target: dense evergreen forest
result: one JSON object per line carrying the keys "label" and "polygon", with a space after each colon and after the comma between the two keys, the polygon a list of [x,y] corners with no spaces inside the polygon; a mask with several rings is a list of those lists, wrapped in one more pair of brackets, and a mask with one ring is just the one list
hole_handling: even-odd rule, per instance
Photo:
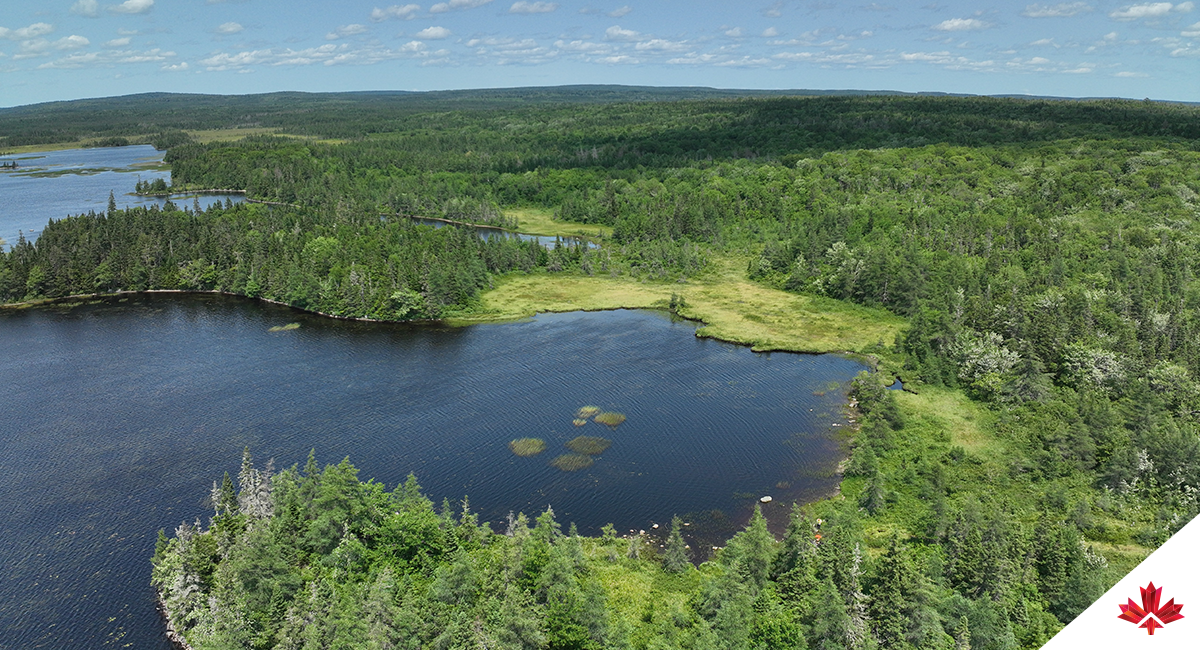
{"label": "dense evergreen forest", "polygon": [[[1200,284],[1200,108],[1146,102],[875,96],[595,99],[587,103],[561,94],[523,103],[512,93],[499,97],[319,97],[293,107],[287,98],[238,101],[195,118],[180,98],[139,124],[44,131],[31,116],[0,113],[0,131],[11,145],[44,137],[168,137],[174,189],[237,188],[268,204],[117,209],[54,220],[35,243],[21,241],[0,258],[0,300],[10,302],[91,292],[158,288],[217,290],[266,298],[334,315],[390,319],[433,318],[472,313],[486,289],[510,274],[628,278],[676,284],[705,277],[717,260],[733,260],[763,286],[883,308],[909,319],[903,334],[865,350],[914,392],[899,395],[880,389],[881,376],[859,378],[853,390],[860,414],[840,496],[798,509],[780,542],[759,516],[708,561],[693,568],[683,537],[580,538],[546,512],[497,532],[478,525],[465,504],[433,507],[412,481],[393,489],[359,481],[351,463],[257,472],[247,458],[241,476],[213,488],[214,516],[159,540],[154,575],[176,625],[197,648],[251,647],[810,648],[1036,648],[1200,509]],[[599,248],[481,239],[466,228],[415,226],[405,215],[504,225],[520,209],[552,212],[558,221],[611,227]],[[274,127],[275,134],[204,142],[184,129]]]}

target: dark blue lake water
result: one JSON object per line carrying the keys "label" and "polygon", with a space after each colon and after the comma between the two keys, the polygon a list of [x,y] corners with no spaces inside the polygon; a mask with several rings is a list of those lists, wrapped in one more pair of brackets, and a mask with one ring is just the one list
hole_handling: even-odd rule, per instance
{"label": "dark blue lake water", "polygon": [[[817,498],[834,490],[840,450],[830,425],[843,422],[844,385],[864,366],[833,355],[766,354],[694,336],[694,326],[659,313],[627,311],[541,315],[531,321],[461,328],[345,322],[310,316],[285,308],[221,296],[160,295],[0,312],[0,491],[7,503],[0,511],[0,648],[167,647],[148,582],[155,531],[212,514],[205,501],[212,481],[238,468],[242,448],[248,444],[259,463],[273,457],[279,467],[302,463],[311,447],[323,464],[351,457],[363,479],[374,477],[391,488],[413,471],[434,501],[470,497],[471,506],[495,527],[510,510],[538,513],[551,504],[561,522],[576,522],[586,534],[611,521],[620,530],[650,528],[677,513],[694,522],[692,546],[723,539],[743,521],[760,495],[773,495],[766,513],[781,522],[792,501]],[[565,473],[549,463],[580,434],[608,437],[613,445],[584,470]],[[584,404],[624,413],[628,420],[614,430],[592,422],[577,428],[571,420]],[[507,443],[519,437],[543,437],[548,449],[534,458],[515,457]],[[269,328],[294,322],[300,329],[271,333]]]}
{"label": "dark blue lake water", "polygon": [[[167,199],[133,195],[138,179],[150,181],[161,178],[170,182],[170,172],[162,168],[164,153],[147,144],[123,147],[80,149],[33,153],[0,155],[0,164],[16,162],[17,169],[0,169],[0,239],[7,241],[8,248],[15,244],[20,231],[29,240],[35,240],[50,219],[57,219],[94,210],[98,212],[106,210],[110,190],[114,194],[118,207],[155,204],[163,205]],[[199,195],[195,197],[204,209],[216,201],[242,201],[245,197],[239,195]],[[193,197],[173,197],[179,206],[192,205]]]}

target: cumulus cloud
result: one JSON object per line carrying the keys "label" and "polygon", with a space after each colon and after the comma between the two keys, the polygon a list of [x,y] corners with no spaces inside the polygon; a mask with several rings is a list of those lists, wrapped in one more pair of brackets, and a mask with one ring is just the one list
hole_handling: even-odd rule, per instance
{"label": "cumulus cloud", "polygon": [[1144,73],[1135,72],[1131,71],[1122,71],[1114,74],[1113,77],[1126,78],[1144,78],[1149,76]]}
{"label": "cumulus cloud", "polygon": [[335,40],[346,37],[362,34],[368,31],[366,25],[356,24],[350,24],[339,27],[325,36],[326,40]]}
{"label": "cumulus cloud", "polygon": [[380,22],[389,19],[395,19],[410,20],[421,10],[420,6],[415,4],[407,4],[405,5],[394,5],[382,9],[377,7],[373,9],[370,15],[370,19],[374,22]]}
{"label": "cumulus cloud", "polygon": [[1190,38],[1200,37],[1200,21],[1188,27],[1187,30],[1182,32],[1182,36]]}
{"label": "cumulus cloud", "polygon": [[735,27],[724,32],[726,36],[737,38],[744,36],[743,30],[739,27]]}
{"label": "cumulus cloud", "polygon": [[99,4],[97,0],[77,0],[70,8],[71,13],[88,17],[97,17],[99,14]]}
{"label": "cumulus cloud", "polygon": [[608,13],[607,16],[614,18],[619,18],[624,16],[632,12],[633,8],[627,4]]}
{"label": "cumulus cloud", "polygon": [[485,5],[493,0],[449,0],[449,1],[436,4],[430,7],[430,13],[443,13],[455,10],[475,8]]}
{"label": "cumulus cloud", "polygon": [[509,10],[510,14],[525,14],[548,13],[555,11],[558,7],[558,3],[538,1],[530,2],[523,0],[519,0],[512,4]]}
{"label": "cumulus cloud", "polygon": [[614,24],[605,31],[605,35],[608,40],[619,41],[632,41],[637,39],[640,35],[638,31],[624,29]]}
{"label": "cumulus cloud", "polygon": [[53,31],[54,27],[50,24],[38,22],[25,27],[16,29],[11,29],[0,27],[0,38],[6,38],[14,40],[24,40],[38,37],[49,33]]}
{"label": "cumulus cloud", "polygon": [[430,40],[444,39],[450,36],[452,32],[448,29],[440,26],[431,26],[416,33],[415,37],[419,39]]}
{"label": "cumulus cloud", "polygon": [[775,37],[779,35],[779,31],[774,27],[769,27],[762,32],[761,36],[771,38]]}
{"label": "cumulus cloud", "polygon": [[291,48],[252,50],[233,53],[219,52],[200,60],[199,64],[211,71],[226,71],[247,72],[254,66],[302,66],[319,64],[328,66],[341,65],[365,65],[403,58],[427,58],[429,54],[424,43],[417,41],[412,41],[396,49],[387,48],[376,45],[369,45],[356,48],[347,43],[337,44],[330,43],[321,46],[297,50]]}
{"label": "cumulus cloud", "polygon": [[82,52],[71,54],[53,61],[38,66],[39,69],[75,69],[97,67],[112,67],[116,65],[163,62],[176,56],[174,51],[164,51],[157,48],[147,51],[113,50],[101,52]]}
{"label": "cumulus cloud", "polygon": [[122,3],[117,5],[108,5],[107,10],[114,13],[129,14],[143,14],[149,12],[155,3],[155,0],[126,0]]}
{"label": "cumulus cloud", "polygon": [[941,31],[960,31],[979,30],[987,27],[986,23],[977,19],[970,19],[957,18],[945,20],[933,26],[933,29]]}
{"label": "cumulus cloud", "polygon": [[244,27],[240,24],[236,22],[227,22],[218,26],[216,31],[221,34],[230,35],[244,31]]}
{"label": "cumulus cloud", "polygon": [[770,17],[780,17],[782,14],[782,9],[785,3],[781,0],[778,0],[766,8],[762,10],[763,15]]}
{"label": "cumulus cloud", "polygon": [[189,69],[189,64],[186,62],[182,62],[178,64],[166,64],[161,67],[161,70],[168,71],[185,71]]}
{"label": "cumulus cloud", "polygon": [[1037,18],[1052,17],[1068,17],[1092,11],[1092,7],[1084,2],[1075,2],[1071,3],[1061,3],[1053,5],[1047,5],[1033,4],[1027,5],[1022,14],[1027,17]]}
{"label": "cumulus cloud", "polygon": [[16,60],[39,57],[55,51],[65,51],[79,49],[89,45],[90,41],[84,37],[76,34],[53,41],[42,39],[35,39],[23,41],[17,54],[12,57]]}
{"label": "cumulus cloud", "polygon": [[[1176,6],[1169,2],[1158,2],[1127,6],[1112,12],[1108,15],[1113,19],[1126,21],[1139,19],[1160,17],[1169,14]],[[1179,7],[1187,6],[1178,10],[1185,12],[1192,8],[1190,2],[1180,4]]]}
{"label": "cumulus cloud", "polygon": [[129,37],[124,37],[122,38],[114,39],[106,42],[104,47],[112,48],[125,47],[129,45],[131,40]]}

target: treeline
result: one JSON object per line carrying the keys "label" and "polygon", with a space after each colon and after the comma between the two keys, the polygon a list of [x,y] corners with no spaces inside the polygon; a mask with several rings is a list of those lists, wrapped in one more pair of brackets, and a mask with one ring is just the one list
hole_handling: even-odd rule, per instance
{"label": "treeline", "polygon": [[244,203],[180,209],[170,202],[161,210],[157,205],[74,216],[50,223],[34,245],[22,239],[6,255],[0,255],[0,301],[11,302],[27,299],[124,290],[172,289],[221,291],[274,300],[301,308],[339,316],[397,320],[439,317],[472,304],[480,289],[489,286],[489,275],[515,270],[578,268],[586,254],[580,245],[549,250],[532,242],[510,239],[483,240],[468,229],[418,226],[406,219],[382,219],[373,211],[344,206],[338,215]]}
{"label": "treeline", "polygon": [[561,160],[595,148],[608,164],[655,166],[668,160],[813,155],[840,149],[915,146],[943,142],[967,146],[1049,141],[1072,137],[1200,137],[1200,110],[1193,106],[1123,100],[1065,100],[848,94],[813,94],[809,91],[721,91],[708,89],[592,87],[585,86],[416,93],[279,93],[243,96],[221,96],[156,93],[136,96],[51,103],[0,110],[0,146],[72,141],[84,138],[144,136],[148,133],[247,127],[279,129],[286,133],[327,138],[356,139],[368,135],[408,133],[449,128],[538,137],[534,157]]}
{"label": "treeline", "polygon": [[[695,568],[680,519],[660,538],[643,535],[617,536],[610,524],[598,538],[579,537],[573,524],[566,533],[549,508],[532,522],[519,513],[495,532],[470,511],[467,501],[435,508],[411,476],[391,491],[377,481],[361,482],[350,460],[320,468],[311,454],[304,468],[256,470],[247,450],[238,477],[213,483],[211,521],[182,524],[170,538],[160,530],[152,575],[174,627],[196,648],[718,648],[729,649],[877,648],[1000,649],[1038,646],[1098,595],[1103,560],[1081,543],[1075,523],[1050,516],[1028,523],[967,498],[943,513],[945,525],[913,538],[891,536],[877,553],[868,551],[864,515],[852,501],[826,502],[808,510],[793,508],[785,536],[777,542],[757,507],[748,524],[708,561]],[[886,455],[905,425],[890,395],[865,375],[856,386],[873,442]],[[941,493],[971,468],[950,452],[933,461],[942,477]]]}

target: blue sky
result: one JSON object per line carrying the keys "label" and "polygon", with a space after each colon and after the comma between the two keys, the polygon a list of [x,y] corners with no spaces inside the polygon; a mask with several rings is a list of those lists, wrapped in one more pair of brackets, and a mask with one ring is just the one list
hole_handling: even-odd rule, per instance
{"label": "blue sky", "polygon": [[1018,93],[1066,96],[1115,96],[1200,102],[1200,1],[1124,3],[1095,0],[1041,3],[837,2],[789,0],[748,2],[464,0],[391,4],[356,1],[266,0],[4,0],[0,5],[0,106],[153,91],[244,93],[276,91],[423,90],[587,83],[708,86],[733,88],[875,89],[993,94]]}

